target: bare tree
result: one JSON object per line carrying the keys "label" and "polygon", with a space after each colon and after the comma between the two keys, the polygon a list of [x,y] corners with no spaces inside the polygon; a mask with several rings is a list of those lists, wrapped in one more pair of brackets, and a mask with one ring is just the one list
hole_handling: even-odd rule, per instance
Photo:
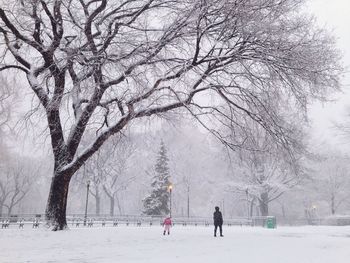
{"label": "bare tree", "polygon": [[101,148],[97,153],[90,158],[79,171],[73,180],[77,183],[78,188],[82,188],[80,187],[85,186],[89,180],[89,194],[91,194],[95,201],[95,214],[100,216],[103,187],[102,182],[105,175],[104,167],[106,164],[106,159],[108,158],[105,152]]}
{"label": "bare tree", "polygon": [[0,217],[3,213],[3,209],[7,207],[7,214],[9,215],[13,212],[14,207],[20,203],[30,190],[36,176],[32,168],[27,165],[26,162],[21,163],[12,160],[4,165],[0,171],[1,175],[0,178]]}
{"label": "bare tree", "polygon": [[28,181],[26,176],[23,176],[23,167],[21,167],[13,160],[11,151],[6,143],[5,138],[9,138],[9,131],[11,119],[14,108],[15,91],[14,90],[4,76],[0,75],[0,149],[1,147],[0,156],[0,217],[3,213],[3,209],[7,208],[8,212],[6,213],[10,214],[14,206],[18,204],[24,197],[29,189]]}
{"label": "bare tree", "polygon": [[3,147],[4,142],[3,139],[5,137],[6,133],[6,129],[9,128],[9,123],[11,119],[11,115],[14,108],[14,105],[15,93],[8,82],[4,77],[0,75],[0,143]]}
{"label": "bare tree", "polygon": [[[324,98],[328,89],[338,88],[339,56],[334,47],[334,40],[323,30],[316,28],[312,20],[300,12],[304,0],[209,0],[86,0],[18,1],[12,0],[0,6],[1,70],[12,69],[24,73],[30,87],[36,95],[46,115],[54,159],[54,172],[46,212],[47,222],[56,230],[66,228],[66,208],[69,182],[75,173],[113,134],[117,134],[141,118],[157,115],[180,108],[188,110],[193,114],[211,113],[219,121],[239,125],[239,116],[247,116],[261,125],[280,143],[289,146],[289,138],[284,125],[287,121],[279,115],[279,105],[284,104],[293,105],[294,110],[304,110],[310,98]],[[87,129],[95,131],[96,136],[85,149],[79,146]],[[222,108],[228,109],[229,115],[225,114]],[[270,97],[277,98],[271,103]]]}
{"label": "bare tree", "polygon": [[[289,155],[284,148],[272,143],[271,138],[264,129],[254,123],[250,123],[251,129],[245,129],[244,132],[247,137],[245,143],[246,149],[240,149],[238,156],[238,160],[234,167],[232,172],[234,176],[235,181],[232,185],[235,192],[241,193],[249,205],[248,210],[248,216],[252,216],[254,203],[257,202],[262,216],[267,216],[269,212],[269,203],[279,198],[287,191],[298,184],[301,180],[303,174],[305,174],[305,168],[301,166],[301,160],[294,156]],[[300,136],[294,135],[295,138],[299,137],[299,141],[304,141]],[[297,128],[293,131],[297,134]],[[250,133],[249,137],[246,133]]]}
{"label": "bare tree", "polygon": [[110,202],[110,215],[113,216],[115,205],[117,205],[119,213],[122,214],[122,208],[118,194],[119,194],[135,179],[127,174],[128,165],[135,150],[135,146],[130,138],[123,135],[119,138],[111,138],[110,144],[103,145],[96,154],[91,157],[84,165],[74,180],[81,186],[86,185],[86,181],[90,181],[89,193],[95,198],[95,214],[100,216],[101,208],[101,203],[103,200],[103,193],[106,194]]}
{"label": "bare tree", "polygon": [[109,149],[107,149],[105,153],[108,157],[107,156],[107,161],[103,167],[104,174],[102,183],[104,191],[108,197],[110,201],[110,215],[114,217],[114,213],[115,204],[117,204],[119,214],[123,214],[123,210],[121,204],[119,195],[135,178],[135,176],[131,176],[127,174],[128,167],[136,149],[132,141],[128,138],[122,138],[113,144],[109,145]]}
{"label": "bare tree", "polygon": [[334,215],[339,207],[339,206],[349,199],[350,195],[348,192],[348,189],[350,185],[349,168],[349,159],[346,155],[332,151],[329,151],[322,159],[317,165],[318,166],[315,170],[315,177],[314,179],[317,186],[318,190],[320,190],[320,198],[326,201],[329,207],[331,214]]}
{"label": "bare tree", "polygon": [[83,168],[83,173],[81,179],[81,184],[85,185],[86,181],[90,181],[89,193],[94,197],[95,201],[95,213],[96,215],[100,215],[101,206],[101,202],[103,170],[102,168],[104,164],[104,163],[101,159],[100,152],[99,152],[87,161]]}

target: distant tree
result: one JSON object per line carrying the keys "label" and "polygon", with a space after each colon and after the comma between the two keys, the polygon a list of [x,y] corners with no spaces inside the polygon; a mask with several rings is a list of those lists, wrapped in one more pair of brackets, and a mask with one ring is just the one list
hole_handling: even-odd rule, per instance
{"label": "distant tree", "polygon": [[[14,155],[11,151],[9,146],[6,141],[10,136],[10,123],[15,107],[15,102],[16,94],[14,88],[9,83],[3,75],[0,75],[0,216],[3,214],[4,208],[7,208],[7,213],[10,214],[15,206],[22,200],[29,190],[29,179],[30,169],[25,169],[24,166],[15,161]],[[21,158],[20,156],[16,156],[16,158]]]}
{"label": "distant tree", "polygon": [[103,153],[103,149],[99,151],[87,161],[85,163],[83,167],[79,171],[73,181],[74,181],[75,185],[74,190],[78,192],[80,188],[85,190],[88,180],[89,182],[89,193],[95,201],[95,214],[100,215],[101,206],[103,189],[102,188],[102,182],[104,174],[103,168],[108,157]]}
{"label": "distant tree", "polygon": [[10,112],[7,110],[10,105],[6,104],[6,102],[13,92],[10,88],[6,80],[0,74],[0,127],[1,127],[7,122],[9,118]]}
{"label": "distant tree", "polygon": [[161,141],[160,147],[158,155],[154,169],[154,173],[153,180],[151,184],[152,189],[150,195],[146,197],[143,201],[144,207],[143,213],[147,215],[165,215],[170,212],[169,207],[169,193],[168,188],[170,184],[170,177],[168,164],[169,160],[167,156],[167,151],[165,145],[163,141]]}
{"label": "distant tree", "polygon": [[7,208],[6,214],[10,215],[15,207],[21,202],[31,189],[33,183],[37,177],[37,171],[33,168],[32,163],[25,159],[18,156],[16,156],[17,161],[12,157],[8,162],[2,165],[0,169],[0,216],[4,214],[4,208]]}
{"label": "distant tree", "polygon": [[15,108],[15,103],[16,95],[15,91],[6,79],[6,78],[1,75],[0,76],[0,146],[2,150],[0,153],[0,157],[4,150],[5,144],[5,139],[8,134],[9,129],[10,125],[11,117]]}
{"label": "distant tree", "polygon": [[104,160],[102,160],[101,153],[99,150],[92,158],[90,158],[82,168],[82,175],[81,182],[82,184],[86,184],[87,181],[90,181],[89,193],[91,194],[95,201],[95,213],[96,215],[100,215],[101,207],[101,202],[103,190],[102,187],[103,174],[103,170],[102,168],[104,164]]}
{"label": "distant tree", "polygon": [[109,213],[112,217],[115,213],[115,203],[117,206],[119,214],[123,214],[122,205],[120,199],[120,194],[126,189],[129,184],[135,180],[135,176],[128,175],[128,171],[131,160],[135,152],[136,147],[131,138],[132,137],[123,137],[115,141],[114,139],[114,144],[107,145],[104,153],[107,157],[107,159],[103,166],[104,173],[102,182],[103,188],[105,193],[109,199],[110,203],[110,211]]}
{"label": "distant tree", "polygon": [[350,186],[350,158],[343,154],[338,152],[333,151],[329,151],[323,155],[319,163],[316,165],[314,178],[313,178],[318,191],[320,200],[324,200],[328,204],[330,213],[334,215],[343,203],[349,200],[350,194],[348,190]]}
{"label": "distant tree", "polygon": [[[135,146],[130,135],[117,136],[111,139],[111,143],[104,145],[95,155],[90,158],[80,170],[76,177],[72,180],[75,182],[75,186],[85,186],[88,180],[90,181],[90,185],[89,192],[95,201],[95,214],[99,215],[101,211],[101,205],[104,200],[104,194],[106,195],[110,203],[109,212],[112,217],[115,213],[115,206],[117,206],[119,214],[122,214],[122,207],[119,196],[135,178],[134,176],[130,176],[127,172],[129,163],[135,151]],[[79,189],[75,189],[76,192]]]}
{"label": "distant tree", "polygon": [[[212,132],[224,142],[226,138],[215,132],[217,122],[240,126],[240,116],[247,116],[269,131],[275,142],[289,146],[289,139],[286,125],[288,118],[280,116],[280,105],[292,105],[294,111],[306,111],[310,98],[324,99],[330,89],[337,89],[342,68],[339,64],[340,59],[333,39],[323,30],[316,27],[312,19],[305,15],[302,0],[242,0],[195,0],[191,1],[179,0],[80,0],[24,1],[10,0],[1,2],[0,13],[0,36],[1,58],[0,71],[9,70],[23,73],[44,114],[50,136],[54,162],[54,168],[46,212],[47,223],[55,230],[62,230],[67,226],[66,217],[67,198],[71,179],[79,169],[112,135],[122,133],[125,128],[151,116],[161,116],[165,113],[181,108],[194,115],[204,124],[203,117],[212,116]],[[81,147],[82,138],[89,129],[95,134],[86,147]]]}
{"label": "distant tree", "polygon": [[[243,148],[239,151],[232,169],[233,181],[231,185],[235,192],[241,193],[243,199],[245,199],[251,206],[247,208],[251,217],[253,212],[253,207],[257,201],[261,216],[267,216],[269,213],[269,203],[281,197],[286,192],[298,184],[305,173],[305,167],[302,167],[300,158],[302,152],[299,151],[299,157],[292,155],[284,148],[272,143],[271,138],[264,129],[254,123],[250,123],[251,130],[245,129],[244,132],[247,137]],[[296,138],[299,137],[299,141],[298,146],[302,145],[303,140],[301,136],[296,134],[292,137]],[[292,133],[301,132],[296,127]],[[246,135],[249,131],[249,136]]]}

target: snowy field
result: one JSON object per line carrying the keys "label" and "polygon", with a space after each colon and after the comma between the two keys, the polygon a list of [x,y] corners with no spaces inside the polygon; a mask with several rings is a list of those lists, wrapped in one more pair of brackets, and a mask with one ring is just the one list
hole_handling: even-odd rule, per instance
{"label": "snowy field", "polygon": [[248,263],[350,263],[350,227],[280,227],[276,229],[271,229],[244,227],[224,227],[224,237],[212,237],[212,227],[189,227],[175,226],[170,236],[162,236],[162,227],[124,227],[88,228],[73,228],[69,230],[55,233],[44,229],[0,229],[0,263],[14,262],[18,263],[31,262],[117,262],[126,263],[131,262],[168,263],[172,262],[197,263],[218,263],[223,262]]}

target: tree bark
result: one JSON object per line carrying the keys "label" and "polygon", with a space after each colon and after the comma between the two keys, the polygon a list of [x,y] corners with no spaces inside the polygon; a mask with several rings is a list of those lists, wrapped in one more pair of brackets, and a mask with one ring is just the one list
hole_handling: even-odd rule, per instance
{"label": "tree bark", "polygon": [[124,214],[123,213],[119,198],[118,197],[117,193],[115,196],[116,199],[119,212],[120,215]]}
{"label": "tree bark", "polygon": [[101,200],[100,196],[99,191],[96,191],[95,199],[96,203],[95,212],[98,217],[100,214],[100,198]]}
{"label": "tree bark", "polygon": [[67,228],[66,216],[66,212],[68,192],[69,185],[71,176],[67,174],[54,174],[53,178],[52,178],[50,190],[47,204],[46,213],[46,221],[48,226],[51,227],[53,231],[59,230],[63,230]]}
{"label": "tree bark", "polygon": [[108,197],[110,198],[110,216],[112,216],[113,218],[114,214],[115,200],[113,196]]}
{"label": "tree bark", "polygon": [[268,193],[262,193],[259,199],[259,204],[261,215],[262,216],[268,216],[269,212],[268,211],[268,201],[269,203],[268,197]]}
{"label": "tree bark", "polygon": [[283,219],[286,219],[286,212],[284,204],[281,205]]}
{"label": "tree bark", "polygon": [[12,212],[13,206],[9,206],[8,211],[8,216],[10,216]]}
{"label": "tree bark", "polygon": [[255,197],[250,203],[249,213],[249,217],[252,217],[254,212],[255,201]]}
{"label": "tree bark", "polygon": [[331,214],[334,215],[335,213],[335,197],[333,194],[331,197]]}

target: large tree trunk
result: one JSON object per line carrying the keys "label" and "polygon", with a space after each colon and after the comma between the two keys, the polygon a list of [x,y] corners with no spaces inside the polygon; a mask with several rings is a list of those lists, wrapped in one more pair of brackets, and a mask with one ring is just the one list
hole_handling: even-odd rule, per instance
{"label": "large tree trunk", "polygon": [[3,205],[3,203],[0,203],[0,217],[2,217]]}
{"label": "large tree trunk", "polygon": [[120,215],[124,214],[123,213],[120,201],[117,194],[115,196],[116,199],[119,212]]}
{"label": "large tree trunk", "polygon": [[268,201],[269,203],[268,197],[268,193],[262,193],[259,199],[259,204],[261,215],[262,216],[268,216]]}
{"label": "large tree trunk", "polygon": [[13,197],[8,207],[8,216],[10,216],[12,212],[12,211],[16,205],[18,203],[14,201],[16,197],[17,196],[13,196]]}
{"label": "large tree trunk", "polygon": [[334,194],[332,194],[331,199],[331,214],[334,215],[335,213],[335,209],[336,211],[335,206],[335,198]]}
{"label": "large tree trunk", "polygon": [[100,214],[100,202],[101,204],[100,199],[101,201],[100,195],[98,190],[96,191],[95,200],[96,203],[95,212],[98,217]]}
{"label": "large tree trunk", "polygon": [[281,207],[283,219],[286,219],[286,212],[284,204],[281,204]]}
{"label": "large tree trunk", "polygon": [[115,200],[113,196],[111,196],[109,197],[110,201],[110,216],[112,216],[113,218],[114,214]]}
{"label": "large tree trunk", "polygon": [[13,206],[10,205],[8,208],[8,216],[10,216],[12,212]]}
{"label": "large tree trunk", "polygon": [[110,216],[114,217],[112,216],[114,216],[115,200],[114,195],[108,191],[106,187],[104,185],[103,188],[105,192],[105,193],[108,197],[110,201],[110,213],[109,211]]}
{"label": "large tree trunk", "polygon": [[255,197],[250,203],[249,213],[249,217],[252,217],[254,212],[255,201]]}
{"label": "large tree trunk", "polygon": [[66,216],[66,212],[68,192],[69,185],[71,176],[67,174],[54,174],[51,184],[47,205],[46,210],[46,220],[49,227],[52,227],[52,230],[56,231],[57,230],[62,230],[67,228]]}

